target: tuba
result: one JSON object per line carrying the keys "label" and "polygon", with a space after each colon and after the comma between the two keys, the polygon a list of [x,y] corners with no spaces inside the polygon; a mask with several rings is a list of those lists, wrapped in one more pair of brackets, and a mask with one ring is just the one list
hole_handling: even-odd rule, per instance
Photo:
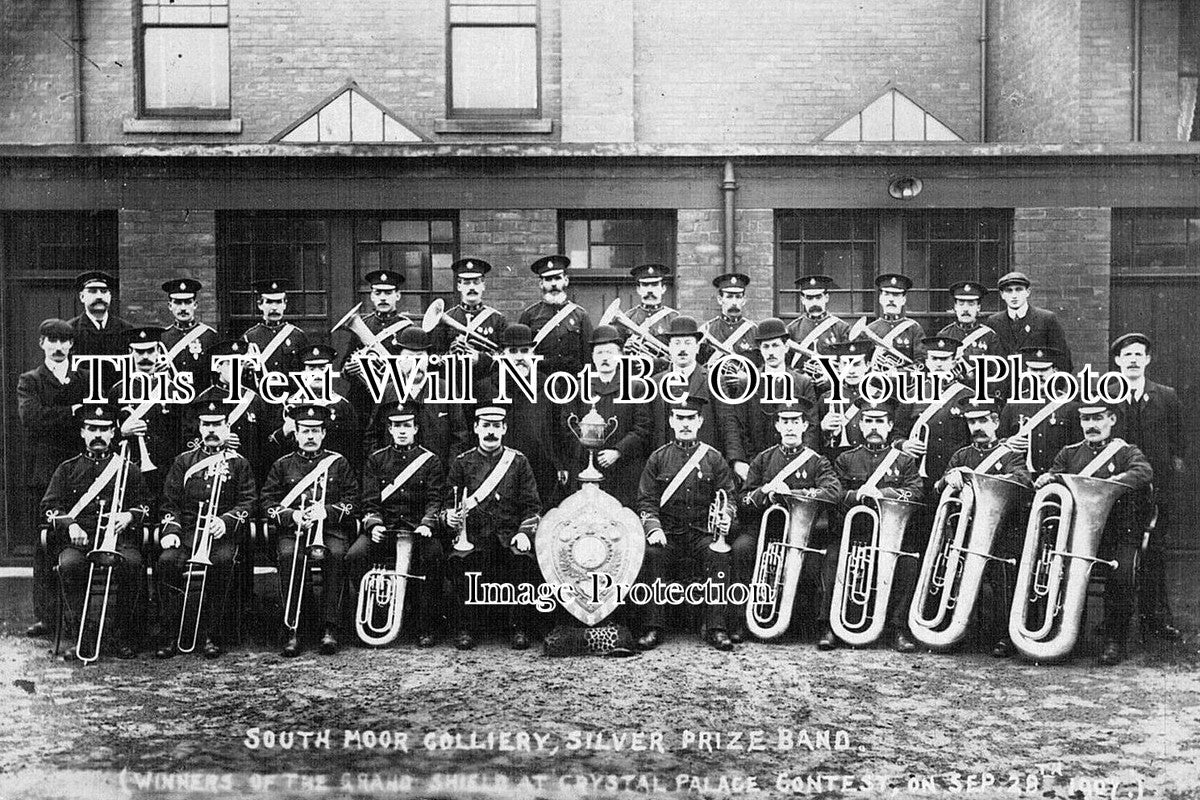
{"label": "tuba", "polygon": [[188,560],[188,565],[197,567],[201,575],[194,619],[189,620],[189,601],[191,593],[192,575],[184,575],[184,589],[176,647],[182,653],[194,652],[197,643],[202,619],[208,573],[211,566],[212,535],[209,531],[210,522],[218,517],[219,498],[228,474],[227,455],[223,451],[222,458],[213,466],[214,474],[208,502],[199,505],[191,555]]}
{"label": "tuba", "polygon": [[783,635],[789,626],[805,553],[825,555],[827,550],[809,548],[808,543],[822,502],[812,498],[788,494],[785,505],[775,502],[762,514],[752,584],[770,586],[770,599],[760,603],[753,599],[747,604],[745,617],[747,629],[760,639],[772,639]]}
{"label": "tuba", "polygon": [[911,501],[885,498],[869,498],[849,510],[845,517],[830,611],[830,626],[839,639],[853,646],[869,645],[879,638],[885,625],[896,563],[900,556],[918,558],[919,554],[900,550],[910,516],[920,504]]}
{"label": "tuba", "polygon": [[1025,493],[1027,487],[1009,478],[975,472],[969,474],[961,491],[950,487],[943,489],[908,615],[908,623],[914,638],[931,649],[946,650],[964,638],[978,596],[987,562],[994,559],[1015,566],[1015,559],[1001,559],[991,554],[996,536]]}
{"label": "tuba", "polygon": [[[123,505],[130,463],[128,459],[128,440],[125,440],[115,458],[122,460],[115,476],[113,494],[108,513],[104,511],[105,503],[101,501],[98,514],[94,548],[88,553],[89,569],[84,600],[80,616],[76,647],[76,657],[85,665],[95,662],[99,658],[111,596],[113,569],[125,559],[117,549],[119,536],[116,526],[116,517]],[[94,642],[87,642],[92,647],[85,649],[86,632],[91,603],[93,581],[97,567],[105,570],[105,581],[100,606],[100,615]]]}
{"label": "tuba", "polygon": [[407,572],[411,561],[414,534],[408,530],[389,530],[384,533],[395,537],[395,561],[392,569],[377,564],[362,577],[359,588],[356,616],[356,631],[361,641],[370,646],[381,647],[393,642],[400,633],[406,592],[407,579],[425,580],[424,576],[412,575]]}
{"label": "tuba", "polygon": [[1060,473],[1060,484],[1048,484],[1036,492],[1026,529],[1025,539],[1009,621],[1009,635],[1016,649],[1028,658],[1038,662],[1059,660],[1069,655],[1079,636],[1092,564],[1103,563],[1116,570],[1118,561],[1105,561],[1096,557],[1105,523],[1114,504],[1130,487],[1117,481]]}

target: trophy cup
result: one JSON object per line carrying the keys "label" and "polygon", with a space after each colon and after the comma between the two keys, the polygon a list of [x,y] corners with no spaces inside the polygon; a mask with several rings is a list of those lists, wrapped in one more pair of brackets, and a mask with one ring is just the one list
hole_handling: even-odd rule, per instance
{"label": "trophy cup", "polygon": [[596,467],[594,461],[595,452],[602,447],[609,437],[617,430],[617,417],[612,417],[606,420],[598,413],[596,406],[592,405],[591,409],[581,420],[573,413],[568,417],[567,427],[577,438],[582,446],[588,450],[589,464],[578,476],[582,482],[599,483],[604,476]]}

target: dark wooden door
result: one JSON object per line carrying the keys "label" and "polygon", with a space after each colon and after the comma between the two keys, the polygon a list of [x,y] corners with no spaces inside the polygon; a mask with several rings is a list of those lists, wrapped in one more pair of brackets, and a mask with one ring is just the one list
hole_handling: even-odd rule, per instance
{"label": "dark wooden door", "polygon": [[[1173,499],[1180,512],[1175,514],[1176,534],[1185,534],[1190,528],[1188,524],[1198,511],[1197,498],[1200,494],[1200,356],[1197,352],[1196,332],[1200,330],[1200,276],[1192,277],[1114,278],[1112,301],[1110,339],[1131,331],[1140,331],[1150,336],[1156,345],[1147,375],[1149,379],[1175,387],[1183,404],[1186,450],[1184,476]],[[1179,547],[1200,548],[1200,542],[1190,535],[1174,535],[1173,542]]]}

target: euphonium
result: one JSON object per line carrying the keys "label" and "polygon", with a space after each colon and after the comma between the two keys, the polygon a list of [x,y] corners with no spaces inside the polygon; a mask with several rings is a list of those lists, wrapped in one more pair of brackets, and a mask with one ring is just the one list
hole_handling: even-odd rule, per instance
{"label": "euphonium", "polygon": [[[112,500],[107,515],[104,510],[105,504],[100,502],[94,548],[88,553],[89,569],[87,583],[79,623],[76,646],[76,657],[85,664],[93,663],[99,658],[111,596],[113,568],[124,559],[118,549],[118,533],[115,520],[123,505],[129,468],[128,453],[128,440],[124,440],[116,457],[122,460],[115,476]],[[93,580],[97,566],[106,570],[99,622],[95,630],[95,639],[90,650],[84,647],[91,602]]]}
{"label": "euphonium", "polygon": [[914,638],[931,649],[944,650],[954,645],[965,636],[974,606],[977,601],[987,561],[996,560],[1015,565],[1015,559],[1001,559],[991,554],[995,538],[1008,516],[1017,506],[1027,487],[1006,477],[970,472],[961,491],[948,486],[942,492],[909,612],[908,622]]}
{"label": "euphonium", "polygon": [[[869,498],[850,509],[845,518],[830,612],[830,626],[839,639],[854,646],[869,645],[879,638],[886,623],[888,606],[896,563],[899,556],[919,557],[918,553],[905,552],[900,549],[909,518],[919,504],[910,501],[882,498],[875,500]],[[865,532],[859,520],[864,517],[869,527]]]}
{"label": "euphonium", "polygon": [[[181,653],[190,653],[194,651],[198,640],[206,592],[208,570],[212,566],[211,555],[213,540],[209,525],[218,515],[219,499],[228,471],[225,453],[213,468],[215,472],[208,502],[199,505],[191,555],[187,563],[198,568],[200,575],[200,584],[194,618],[189,621],[189,602],[191,591],[192,575],[184,574],[184,588],[176,646]],[[185,635],[190,629],[190,638],[185,640]]]}
{"label": "euphonium", "polygon": [[824,556],[827,551],[807,547],[813,526],[820,509],[820,502],[812,498],[789,495],[785,505],[774,503],[762,514],[752,584],[771,587],[770,601],[757,604],[753,599],[747,604],[745,615],[747,629],[760,639],[772,639],[785,634],[790,622],[805,553],[815,553]]}
{"label": "euphonium", "polygon": [[714,540],[709,546],[714,552],[727,553],[733,548],[726,542],[727,530],[722,530],[722,523],[728,512],[728,493],[723,489],[717,489],[709,508],[707,527],[709,533],[713,535]]}
{"label": "euphonium", "polygon": [[444,324],[464,335],[467,342],[473,347],[488,353],[498,352],[501,348],[493,341],[483,334],[469,328],[444,312],[445,303],[441,298],[434,300],[426,310],[421,323],[421,329],[430,334],[440,324]]}
{"label": "euphonium", "polygon": [[360,582],[356,614],[356,630],[361,641],[370,646],[381,647],[393,642],[400,633],[408,578],[424,580],[424,576],[408,574],[412,554],[413,532],[405,530],[391,530],[384,533],[395,537],[395,563],[392,569],[377,565],[367,572]]}
{"label": "euphonium", "polygon": [[1114,504],[1130,488],[1120,482],[1077,475],[1059,474],[1059,484],[1049,484],[1038,490],[1033,499],[1009,622],[1009,635],[1016,649],[1028,658],[1041,662],[1062,659],[1069,655],[1079,636],[1092,564],[1101,562],[1116,570],[1119,562],[1100,560],[1096,556],[1106,520]]}
{"label": "euphonium", "polygon": [[388,358],[389,352],[376,334],[371,331],[359,313],[363,303],[360,302],[355,306],[332,327],[331,334],[343,329],[351,331],[359,340],[369,356]]}
{"label": "euphonium", "polygon": [[630,333],[639,337],[637,349],[653,357],[669,358],[669,349],[666,344],[656,337],[649,328],[636,322],[620,309],[620,298],[611,301],[596,326],[609,324],[626,328]]}

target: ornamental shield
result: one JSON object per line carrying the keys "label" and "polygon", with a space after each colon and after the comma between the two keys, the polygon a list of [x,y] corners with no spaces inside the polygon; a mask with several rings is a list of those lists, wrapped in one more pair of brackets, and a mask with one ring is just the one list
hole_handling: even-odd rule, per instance
{"label": "ornamental shield", "polygon": [[535,547],[539,564],[546,583],[569,585],[573,590],[560,593],[565,608],[577,619],[589,626],[597,625],[615,610],[618,600],[617,585],[631,585],[638,577],[645,551],[645,539],[642,524],[636,513],[591,482],[585,482],[582,487],[545,515],[539,524],[535,540]]}

